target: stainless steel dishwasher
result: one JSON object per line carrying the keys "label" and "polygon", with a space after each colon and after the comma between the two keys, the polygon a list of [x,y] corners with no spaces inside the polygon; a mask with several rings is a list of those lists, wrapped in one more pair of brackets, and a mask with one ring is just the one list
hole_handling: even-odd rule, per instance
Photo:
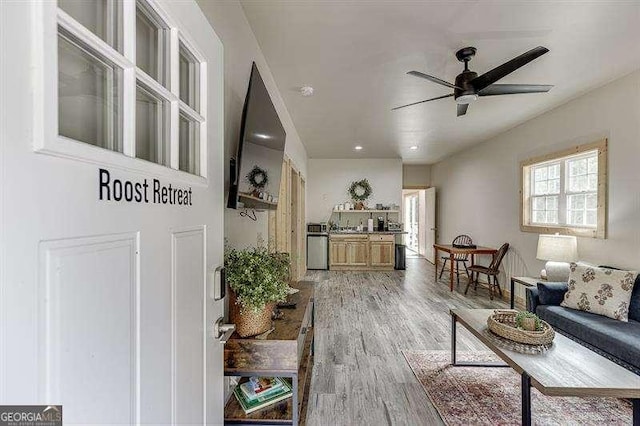
{"label": "stainless steel dishwasher", "polygon": [[328,256],[329,244],[328,242],[329,236],[327,232],[307,232],[307,269],[312,270],[328,270]]}

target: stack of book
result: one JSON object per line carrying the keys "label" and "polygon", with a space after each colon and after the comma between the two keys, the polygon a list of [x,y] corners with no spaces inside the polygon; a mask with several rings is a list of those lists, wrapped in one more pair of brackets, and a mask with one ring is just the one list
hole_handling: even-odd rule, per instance
{"label": "stack of book", "polygon": [[245,413],[248,414],[288,398],[292,396],[292,389],[288,381],[278,377],[252,377],[247,381],[242,383],[234,389],[234,394]]}

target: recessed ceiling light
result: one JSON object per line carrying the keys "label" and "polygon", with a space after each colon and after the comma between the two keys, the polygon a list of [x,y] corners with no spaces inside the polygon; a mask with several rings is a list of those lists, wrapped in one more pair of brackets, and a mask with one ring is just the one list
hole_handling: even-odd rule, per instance
{"label": "recessed ceiling light", "polygon": [[418,149],[418,146],[416,145],[413,146],[412,147],[411,145],[410,150],[414,150],[414,151]]}
{"label": "recessed ceiling light", "polygon": [[253,134],[258,138],[263,139],[271,139],[271,136],[266,134],[258,133]]}
{"label": "recessed ceiling light", "polygon": [[307,97],[312,96],[314,93],[314,88],[310,86],[304,86],[299,89],[301,95]]}
{"label": "recessed ceiling light", "polygon": [[358,151],[363,149],[363,147],[359,145],[358,145],[354,147],[355,150],[359,150]]}

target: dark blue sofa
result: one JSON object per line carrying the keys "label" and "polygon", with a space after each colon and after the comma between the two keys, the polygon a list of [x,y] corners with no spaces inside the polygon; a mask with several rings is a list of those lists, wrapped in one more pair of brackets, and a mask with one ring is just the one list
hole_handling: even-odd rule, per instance
{"label": "dark blue sofa", "polygon": [[629,310],[629,321],[625,323],[611,318],[560,306],[567,289],[567,283],[538,283],[537,287],[526,287],[527,310],[536,314],[551,325],[555,330],[593,350],[632,371],[640,375],[640,274],[636,279],[632,294]]}

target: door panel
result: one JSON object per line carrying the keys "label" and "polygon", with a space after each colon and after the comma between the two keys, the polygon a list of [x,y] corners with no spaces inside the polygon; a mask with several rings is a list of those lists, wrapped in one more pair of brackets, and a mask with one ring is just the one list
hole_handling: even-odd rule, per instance
{"label": "door panel", "polygon": [[43,346],[40,354],[41,366],[44,375],[41,392],[42,401],[51,401],[64,406],[64,422],[79,423],[94,417],[107,424],[128,424],[136,422],[139,403],[137,396],[137,354],[139,350],[138,320],[139,302],[137,298],[139,283],[137,271],[139,254],[137,233],[130,234],[43,242],[41,246],[40,274],[42,278],[39,305]]}
{"label": "door panel", "polygon": [[202,330],[206,328],[203,300],[206,299],[205,260],[205,230],[203,226],[198,229],[172,233],[172,335],[172,353],[174,353],[172,386],[173,420],[175,424],[193,424],[205,422],[203,407],[205,403],[203,396],[204,384],[203,360],[205,356]]}

